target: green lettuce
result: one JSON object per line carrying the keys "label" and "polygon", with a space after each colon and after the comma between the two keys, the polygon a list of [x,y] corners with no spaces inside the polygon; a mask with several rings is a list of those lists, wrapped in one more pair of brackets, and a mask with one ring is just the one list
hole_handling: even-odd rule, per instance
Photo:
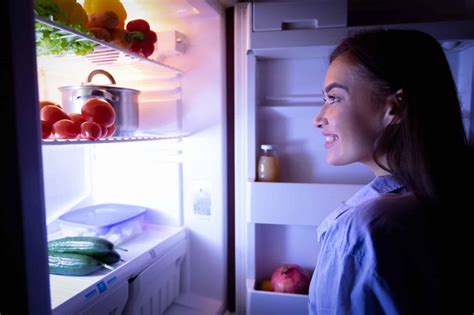
{"label": "green lettuce", "polygon": [[[37,54],[40,55],[61,55],[71,53],[79,55],[84,55],[90,52],[93,52],[94,48],[97,44],[91,41],[83,39],[79,36],[39,22],[35,22],[35,27]],[[35,0],[35,14],[40,17],[42,17],[69,28],[77,32],[92,36],[92,34],[83,26],[78,24],[70,25],[54,18],[60,13],[60,10],[56,3],[52,0]]]}

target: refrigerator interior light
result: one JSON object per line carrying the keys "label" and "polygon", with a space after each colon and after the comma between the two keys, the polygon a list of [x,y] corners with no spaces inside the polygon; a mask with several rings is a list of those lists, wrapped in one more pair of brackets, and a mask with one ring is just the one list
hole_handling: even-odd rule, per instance
{"label": "refrigerator interior light", "polygon": [[[153,17],[158,18],[175,18],[195,15],[201,13],[186,0],[161,0],[157,3],[158,2],[146,1],[142,1],[138,2],[138,4],[136,0],[121,0],[121,1],[126,9],[129,17],[139,16],[143,14],[143,12],[153,12]],[[135,7],[138,12],[135,12]]]}

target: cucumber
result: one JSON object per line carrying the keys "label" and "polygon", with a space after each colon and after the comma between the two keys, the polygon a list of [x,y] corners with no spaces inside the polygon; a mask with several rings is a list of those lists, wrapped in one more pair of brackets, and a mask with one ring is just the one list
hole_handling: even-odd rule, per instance
{"label": "cucumber", "polygon": [[48,253],[49,269],[50,274],[76,276],[82,276],[87,275],[105,267],[104,263],[94,258],[89,256],[76,254],[66,253]]}
{"label": "cucumber", "polygon": [[121,256],[120,255],[117,251],[113,250],[112,250],[107,253],[102,255],[97,255],[93,257],[95,258],[103,263],[111,265],[112,264],[114,264],[120,261],[121,260]]}
{"label": "cucumber", "polygon": [[76,236],[72,237],[65,237],[60,239],[54,240],[48,242],[48,252],[65,253],[69,253],[87,255],[94,257],[101,255],[105,255],[114,249],[115,247],[113,243],[105,239],[99,237],[83,236]]}

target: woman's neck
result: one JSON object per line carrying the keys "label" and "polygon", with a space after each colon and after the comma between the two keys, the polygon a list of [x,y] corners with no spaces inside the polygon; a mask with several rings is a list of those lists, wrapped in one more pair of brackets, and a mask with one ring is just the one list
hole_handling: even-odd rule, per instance
{"label": "woman's neck", "polygon": [[375,176],[379,176],[390,175],[392,174],[388,171],[387,172],[388,166],[388,164],[385,156],[384,156],[379,159],[378,164],[373,159],[370,161],[363,163],[365,164],[369,167]]}

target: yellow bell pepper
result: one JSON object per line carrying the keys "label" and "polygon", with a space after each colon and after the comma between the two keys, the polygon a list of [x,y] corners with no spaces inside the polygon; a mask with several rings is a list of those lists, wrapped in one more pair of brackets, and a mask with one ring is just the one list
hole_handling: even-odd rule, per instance
{"label": "yellow bell pepper", "polygon": [[58,5],[60,12],[55,18],[59,20],[64,22],[69,25],[75,25],[80,24],[78,25],[86,26],[88,18],[86,12],[79,2],[78,4],[75,0],[53,0]]}
{"label": "yellow bell pepper", "polygon": [[112,11],[116,13],[119,19],[118,23],[117,28],[124,29],[125,21],[127,17],[127,13],[122,3],[118,0],[84,0],[84,8],[86,12],[90,15],[96,13],[107,11]]}
{"label": "yellow bell pepper", "polygon": [[73,24],[79,24],[84,26],[87,24],[88,18],[86,11],[83,8],[80,3],[75,3],[73,9],[70,14],[70,23]]}

